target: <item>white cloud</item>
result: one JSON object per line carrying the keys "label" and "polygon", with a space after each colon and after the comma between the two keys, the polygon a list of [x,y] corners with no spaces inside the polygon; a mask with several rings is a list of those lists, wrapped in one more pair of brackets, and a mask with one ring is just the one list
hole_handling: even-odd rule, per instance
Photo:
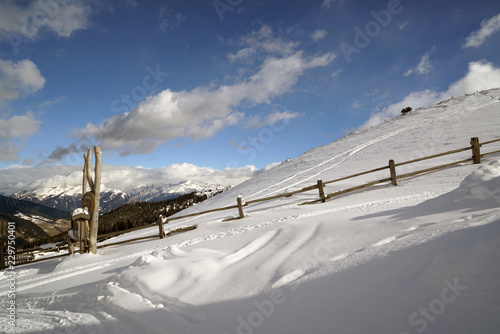
{"label": "white cloud", "polygon": [[160,19],[160,28],[164,33],[168,33],[174,30],[179,26],[186,21],[185,15],[180,12],[175,13],[165,5],[161,6],[159,11]]}
{"label": "white cloud", "polygon": [[8,119],[0,119],[0,139],[13,138],[20,138],[24,137],[29,136],[37,132],[40,121],[36,119],[32,113],[28,112],[27,114],[23,115],[17,115],[13,116]]}
{"label": "white cloud", "polygon": [[296,118],[303,116],[303,114],[301,113],[289,111],[284,112],[274,112],[269,114],[264,117],[256,116],[249,117],[246,126],[248,128],[252,127],[256,129],[275,124],[279,122],[283,122],[288,125],[290,121]]}
{"label": "white cloud", "polygon": [[480,29],[473,32],[466,38],[466,42],[463,46],[464,48],[473,47],[477,48],[483,44],[486,40],[488,38],[495,33],[500,31],[500,14],[499,14],[487,20],[482,20]]}
{"label": "white cloud", "polygon": [[360,127],[360,129],[365,129],[383,122],[388,119],[392,118],[401,114],[401,109],[409,106],[414,109],[431,105],[452,97],[462,96],[466,93],[472,93],[477,91],[500,87],[500,68],[495,67],[493,64],[484,60],[469,63],[468,71],[466,75],[459,80],[450,84],[447,90],[443,92],[439,92],[432,90],[428,90],[413,92],[400,101],[390,105],[379,112],[372,115],[367,122]]}
{"label": "white cloud", "polygon": [[[258,171],[253,165],[236,168],[228,168],[220,170],[207,167],[202,167],[187,163],[168,165],[163,168],[154,168],[146,169],[138,167],[103,165],[102,174],[102,181],[106,186],[124,191],[130,186],[138,186],[142,184],[174,184],[189,180],[234,186],[252,177]],[[33,167],[25,167],[17,166],[0,169],[0,193],[7,194],[12,194],[21,190],[35,189],[40,187],[71,186],[80,185],[82,176],[81,165],[55,165],[57,166]]]}
{"label": "white cloud", "polygon": [[363,105],[357,101],[354,101],[351,105],[352,108],[357,109],[361,107]]}
{"label": "white cloud", "polygon": [[8,140],[5,141],[0,139],[0,161],[4,161],[17,163],[19,161],[19,157],[18,153],[22,150],[22,146],[16,146],[12,141]]}
{"label": "white cloud", "polygon": [[399,30],[403,30],[407,27],[409,23],[406,21],[402,22],[397,23],[397,25],[396,25],[398,29]]}
{"label": "white cloud", "polygon": [[299,44],[275,37],[271,27],[263,26],[260,30],[254,31],[243,38],[245,49],[251,48],[266,53],[258,69],[254,74],[231,85],[223,85],[216,88],[198,87],[190,91],[173,91],[168,89],[148,98],[130,111],[110,118],[99,124],[90,123],[82,129],[78,130],[74,135],[81,138],[95,138],[103,150],[117,150],[122,155],[150,152],[163,143],[176,137],[185,137],[195,140],[210,137],[226,127],[246,123],[254,125],[265,125],[280,119],[289,119],[299,116],[291,112],[275,114],[256,121],[255,117],[249,117],[237,109],[239,106],[265,104],[270,103],[273,98],[290,92],[304,72],[312,68],[328,66],[335,57],[333,53],[311,56],[304,55],[302,51],[293,49]]}
{"label": "white cloud", "polygon": [[19,160],[18,152],[22,150],[22,145],[15,145],[12,139],[22,139],[31,135],[35,134],[38,130],[40,123],[30,111],[26,115],[16,115],[6,119],[0,118],[0,161],[4,161],[17,163]]}
{"label": "white cloud", "polygon": [[37,66],[31,61],[27,59],[15,63],[11,61],[7,61],[0,59],[0,105],[9,100],[11,100],[31,94],[43,88],[45,83],[45,79],[41,74]]}
{"label": "white cloud", "polygon": [[256,50],[255,49],[251,47],[247,47],[247,48],[242,49],[237,52],[234,54],[230,54],[229,53],[228,58],[231,63],[239,61],[245,61],[249,59],[256,54]]}
{"label": "white cloud", "polygon": [[271,27],[267,25],[262,25],[259,30],[254,30],[249,34],[240,38],[239,42],[247,48],[251,48],[256,52],[264,52],[268,54],[279,56],[284,56],[289,55],[296,52],[296,48],[300,45],[300,42],[292,41],[288,41],[281,37],[276,35]]}
{"label": "white cloud", "polygon": [[424,75],[429,73],[433,70],[434,66],[433,62],[430,60],[430,56],[435,52],[436,48],[437,47],[433,47],[432,49],[428,51],[422,56],[420,61],[415,67],[408,70],[404,75],[405,76],[409,76],[412,74]]}
{"label": "white cloud", "polygon": [[451,84],[446,92],[441,95],[441,99],[447,99],[453,96],[455,97],[464,95],[466,93],[471,93],[483,90],[500,87],[500,68],[494,66],[492,63],[485,60],[478,61],[469,63],[469,67],[468,72],[465,77]]}
{"label": "white cloud", "polygon": [[79,30],[88,28],[89,24],[89,18],[91,11],[90,7],[83,1],[63,1],[65,2],[58,1],[36,0],[28,3],[27,5],[23,6],[12,1],[5,1],[0,3],[0,38],[12,38],[12,34],[31,40],[37,39],[40,35],[41,30],[46,29],[61,37],[70,37],[73,32]]}
{"label": "white cloud", "polygon": [[38,105],[39,108],[43,108],[52,105],[64,102],[67,100],[65,97],[61,96],[60,97],[56,97],[52,99],[48,100],[45,101]]}
{"label": "white cloud", "polygon": [[[45,80],[35,64],[29,60],[23,60],[16,63],[9,61],[0,60],[0,107],[10,101],[34,93],[44,87]],[[13,139],[23,139],[37,132],[40,123],[30,111],[24,115],[15,115],[9,118],[0,117],[0,161],[19,162],[18,152],[22,150],[22,145],[18,145],[14,144]]]}
{"label": "white cloud", "polygon": [[345,0],[323,0],[321,6],[323,8],[329,8],[331,7],[332,3],[337,2],[342,2]]}
{"label": "white cloud", "polygon": [[316,42],[322,39],[327,35],[327,31],[323,29],[318,29],[313,32],[311,37],[314,42]]}

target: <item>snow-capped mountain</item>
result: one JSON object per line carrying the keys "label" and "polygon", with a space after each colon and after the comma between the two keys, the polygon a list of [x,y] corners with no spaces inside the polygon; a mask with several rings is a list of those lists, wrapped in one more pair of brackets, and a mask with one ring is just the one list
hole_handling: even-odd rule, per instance
{"label": "snow-capped mountain", "polygon": [[[114,209],[124,204],[139,201],[148,201],[152,202],[175,198],[181,195],[193,192],[210,197],[229,188],[218,184],[211,185],[201,182],[186,181],[176,184],[142,185],[135,187],[130,187],[123,191],[116,189],[110,188],[104,185],[101,186],[101,210],[103,213]],[[9,196],[16,199],[20,199],[67,211],[71,211],[76,208],[80,207],[81,194],[82,190],[80,185],[61,186],[46,188],[36,188],[15,193]]]}
{"label": "snow-capped mountain", "polygon": [[[81,186],[56,186],[58,187],[43,188],[39,188],[32,190],[26,190],[10,195],[10,197],[29,201],[50,207],[68,211],[71,211],[81,206],[80,202],[82,194],[81,195],[82,190]],[[108,188],[104,184],[101,188],[101,209],[103,213],[111,210],[124,204],[128,203],[133,199],[130,195],[117,189]]]}
{"label": "snow-capped mountain", "polygon": [[186,181],[176,184],[143,185],[135,187],[130,187],[126,189],[126,192],[132,196],[136,201],[146,201],[151,202],[165,200],[174,198],[184,194],[195,192],[201,195],[206,195],[209,197],[226,190],[230,187],[217,184],[208,184],[197,181]]}

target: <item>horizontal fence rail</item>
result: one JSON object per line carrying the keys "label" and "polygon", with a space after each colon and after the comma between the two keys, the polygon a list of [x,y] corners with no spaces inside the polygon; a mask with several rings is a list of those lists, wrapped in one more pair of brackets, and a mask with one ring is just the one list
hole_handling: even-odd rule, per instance
{"label": "horizontal fence rail", "polygon": [[[308,205],[322,202],[323,203],[337,196],[363,189],[379,184],[390,182],[392,185],[397,186],[397,180],[422,174],[457,165],[463,164],[471,161],[475,164],[481,163],[481,158],[486,156],[500,153],[500,149],[485,153],[480,153],[480,148],[489,144],[500,142],[500,138],[480,143],[478,138],[475,137],[471,139],[471,146],[397,163],[392,160],[390,160],[388,165],[327,181],[317,180],[317,184],[305,187],[298,190],[272,196],[251,200],[244,202],[240,195],[237,198],[236,205],[229,206],[168,218],[164,221],[162,217],[158,220],[159,235],[146,236],[97,246],[100,248],[132,242],[161,237],[162,238],[176,234],[196,229],[198,225],[191,225],[164,232],[164,224],[177,220],[222,211],[238,209],[238,217],[222,220],[225,221],[244,218],[246,215],[242,208],[252,204],[292,196],[296,194],[307,192],[318,189],[319,195],[319,199],[312,201],[301,203],[298,205]],[[397,175],[395,168],[431,159],[472,150],[472,157],[467,159],[452,162],[403,174]],[[372,181],[361,185],[325,194],[324,186],[334,183],[390,169],[390,177]],[[24,263],[32,263],[69,255],[69,253],[29,261],[37,254],[50,251],[57,252],[70,248],[68,244],[55,248],[46,250],[38,249],[22,251],[19,254],[19,264]],[[98,240],[105,240],[123,234],[130,232],[152,227],[152,224],[126,230],[109,233],[98,236]],[[4,265],[1,269],[5,267],[5,262],[0,260],[0,265]]]}

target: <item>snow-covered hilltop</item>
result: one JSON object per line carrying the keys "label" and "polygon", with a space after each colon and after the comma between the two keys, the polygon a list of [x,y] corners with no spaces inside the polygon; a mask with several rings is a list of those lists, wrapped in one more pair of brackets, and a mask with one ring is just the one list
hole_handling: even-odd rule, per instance
{"label": "snow-covered hilltop", "polygon": [[[500,154],[485,156],[480,166],[468,163],[400,180],[398,186],[392,186],[389,182],[341,196],[321,204],[298,206],[302,202],[318,198],[318,190],[245,206],[245,219],[221,222],[229,216],[237,216],[237,210],[212,213],[176,221],[165,226],[166,230],[197,223],[198,229],[164,238],[101,248],[98,256],[87,254],[55,259],[16,268],[16,328],[8,327],[6,308],[0,309],[0,331],[11,333],[89,332],[94,333],[201,333],[205,334],[310,333],[318,334],[345,333],[497,333],[499,328],[500,278],[500,214]],[[457,98],[426,108],[419,109],[361,132],[357,132],[322,147],[313,149],[179,214],[212,209],[235,204],[238,194],[245,201],[283,193],[315,184],[318,178],[327,181],[389,164],[389,158],[399,162],[469,146],[470,137],[479,137],[481,142],[500,138],[500,88]],[[471,157],[471,151],[398,167],[399,174]],[[327,185],[327,193],[389,176],[385,171]],[[109,239],[105,243],[158,234],[157,226]],[[1,273],[0,297],[4,306],[7,301],[8,282],[6,273]],[[500,150],[498,143],[481,147],[482,153]]]}
{"label": "snow-covered hilltop", "polygon": [[190,180],[176,184],[144,185],[140,185],[136,187],[130,187],[125,190],[137,201],[144,201],[153,202],[178,197],[179,195],[191,193],[195,192],[200,195],[206,195],[211,198],[213,194],[217,194],[230,188],[229,186],[225,186],[218,184],[211,184],[211,185],[198,181],[188,181]]}

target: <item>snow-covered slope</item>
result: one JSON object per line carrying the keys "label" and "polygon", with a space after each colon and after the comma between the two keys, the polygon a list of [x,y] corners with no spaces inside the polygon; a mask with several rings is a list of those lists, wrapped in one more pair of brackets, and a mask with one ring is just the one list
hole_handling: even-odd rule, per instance
{"label": "snow-covered slope", "polygon": [[[9,326],[6,307],[0,308],[0,331],[11,333],[218,333],[400,333],[498,333],[500,326],[500,288],[498,284],[500,244],[500,155],[484,157],[482,165],[467,164],[401,180],[397,187],[385,184],[341,196],[322,204],[299,206],[301,202],[318,198],[317,190],[245,207],[247,218],[222,222],[228,215],[236,216],[238,212],[226,211],[176,221],[164,227],[171,228],[198,223],[198,229],[171,237],[102,248],[97,256],[86,254],[22,266],[16,269],[16,329]],[[467,146],[471,137],[479,137],[481,141],[500,138],[500,90],[489,90],[418,110],[362,132],[354,133],[328,145],[311,150],[188,210],[194,212],[235,204],[237,194],[248,200],[293,190],[315,184],[318,177],[325,181],[386,165],[391,158],[398,162]],[[468,152],[397,168],[399,173],[471,157]],[[330,192],[388,176],[386,170],[377,175],[368,175],[327,186],[325,191]],[[159,233],[157,226],[114,238],[106,243]],[[0,281],[0,295],[3,305],[8,305],[8,273],[3,272]],[[500,149],[500,145],[492,144],[481,149],[486,152]]]}

